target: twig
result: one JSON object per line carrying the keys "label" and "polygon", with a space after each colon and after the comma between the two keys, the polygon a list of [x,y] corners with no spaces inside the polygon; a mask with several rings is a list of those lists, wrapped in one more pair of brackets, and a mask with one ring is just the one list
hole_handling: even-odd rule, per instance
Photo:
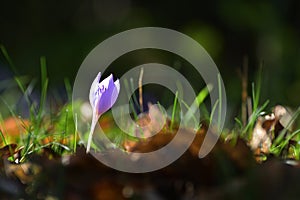
{"label": "twig", "polygon": [[243,60],[243,69],[241,77],[242,79],[242,122],[244,126],[247,124],[247,104],[248,94],[247,90],[248,86],[248,58],[246,55]]}
{"label": "twig", "polygon": [[142,67],[140,72],[138,84],[139,86],[139,97],[140,111],[143,112],[143,103],[142,88],[142,82],[144,70]]}

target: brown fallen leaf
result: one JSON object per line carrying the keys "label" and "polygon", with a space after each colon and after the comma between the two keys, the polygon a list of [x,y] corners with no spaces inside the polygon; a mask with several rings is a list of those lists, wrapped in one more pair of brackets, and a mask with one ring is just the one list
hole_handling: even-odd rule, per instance
{"label": "brown fallen leaf", "polygon": [[275,106],[271,114],[263,116],[258,117],[258,118],[255,125],[249,145],[254,152],[257,161],[259,162],[263,161],[261,159],[263,155],[269,154],[270,148],[275,137],[277,137],[284,128],[290,129],[289,128],[291,127],[288,127],[289,122],[292,118],[290,113],[288,112],[286,108],[280,105],[276,105],[278,106]]}
{"label": "brown fallen leaf", "polygon": [[[40,172],[40,168],[36,165],[33,164],[29,162],[23,163],[18,163],[20,159],[20,152],[22,151],[22,147],[17,149],[17,144],[9,144],[0,149],[0,156],[2,159],[0,164],[0,168],[3,168],[7,177],[15,177],[19,179],[23,184],[26,184],[30,182],[34,179],[34,176]],[[8,158],[11,156],[15,157],[14,158],[14,162],[9,161]]]}
{"label": "brown fallen leaf", "polygon": [[5,161],[4,163],[4,167],[6,175],[6,176],[11,177],[15,177],[19,179],[23,184],[27,184],[33,181],[35,177],[41,170],[39,166],[29,162],[27,162],[19,164],[12,163],[8,161]]}
{"label": "brown fallen leaf", "polygon": [[[150,103],[148,103],[148,108],[149,108],[148,112],[142,113],[138,116],[138,119],[136,123],[137,125],[135,128],[134,134],[135,136],[140,138],[140,139],[136,141],[130,140],[125,140],[123,144],[124,149],[129,152],[138,150],[136,148],[136,144],[142,142],[144,142],[142,146],[144,146],[142,151],[145,152],[147,148],[149,153],[150,152],[158,149],[162,147],[159,144],[157,147],[156,136],[158,134],[165,134],[167,135],[161,136],[160,135],[160,139],[166,140],[169,141],[173,138],[172,134],[168,134],[170,131],[169,129],[170,119],[168,119],[166,114],[162,113],[158,106]],[[147,147],[145,147],[149,141],[153,142],[154,145]]]}
{"label": "brown fallen leaf", "polygon": [[255,151],[260,150],[256,153],[260,154],[261,153],[268,154],[269,152],[269,150],[272,144],[272,137],[270,132],[273,125],[275,121],[275,118],[272,116],[274,115],[271,115],[267,117],[259,117],[253,130],[252,137],[249,144],[252,150]]}
{"label": "brown fallen leaf", "polygon": [[164,129],[167,128],[169,119],[168,121],[166,114],[161,112],[160,108],[156,105],[154,105],[150,103],[148,103],[148,109],[149,109],[147,113],[143,113],[139,115],[139,118],[137,122],[137,126],[135,130],[135,135],[139,137],[147,138],[152,136]]}

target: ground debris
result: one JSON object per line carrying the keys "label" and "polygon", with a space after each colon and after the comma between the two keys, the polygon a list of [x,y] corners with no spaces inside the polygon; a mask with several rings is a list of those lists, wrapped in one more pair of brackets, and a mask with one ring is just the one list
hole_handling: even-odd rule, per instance
{"label": "ground debris", "polygon": [[264,156],[270,153],[270,149],[273,141],[280,133],[283,129],[287,129],[288,130],[290,129],[289,125],[289,121],[292,119],[291,115],[286,108],[280,105],[278,105],[274,107],[273,111],[269,114],[263,116],[259,116],[257,120],[254,128],[252,134],[249,144],[250,147],[254,152],[256,159],[258,162],[262,162]]}

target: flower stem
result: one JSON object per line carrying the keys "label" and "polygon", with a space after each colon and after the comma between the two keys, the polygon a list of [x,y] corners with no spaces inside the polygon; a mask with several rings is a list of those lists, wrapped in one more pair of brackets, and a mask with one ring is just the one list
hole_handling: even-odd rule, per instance
{"label": "flower stem", "polygon": [[92,135],[93,137],[94,130],[96,126],[96,122],[97,123],[100,116],[99,116],[95,113],[93,113],[93,117],[92,121],[89,135],[88,140],[87,146],[86,153],[89,153],[90,151],[91,144],[92,140]]}

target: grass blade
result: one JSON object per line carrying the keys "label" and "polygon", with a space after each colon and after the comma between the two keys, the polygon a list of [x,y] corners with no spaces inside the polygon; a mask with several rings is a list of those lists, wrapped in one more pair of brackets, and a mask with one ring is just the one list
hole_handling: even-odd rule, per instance
{"label": "grass blade", "polygon": [[173,104],[172,112],[171,119],[170,130],[174,129],[173,128],[174,123],[175,119],[175,115],[177,106],[178,98],[178,91],[176,91]]}
{"label": "grass blade", "polygon": [[64,83],[67,94],[68,101],[71,102],[72,100],[72,87],[69,79],[67,78],[65,78],[64,81]]}
{"label": "grass blade", "polygon": [[8,54],[8,53],[5,47],[1,44],[0,43],[0,48],[3,55],[6,60],[7,60],[8,64],[12,70],[14,74],[17,74],[17,72],[16,68],[9,55]]}
{"label": "grass blade", "polygon": [[184,116],[184,124],[187,124],[190,119],[196,116],[194,116],[196,112],[199,107],[203,102],[209,94],[213,87],[211,86],[213,85],[208,84],[206,87],[201,90],[190,107],[187,112]]}

